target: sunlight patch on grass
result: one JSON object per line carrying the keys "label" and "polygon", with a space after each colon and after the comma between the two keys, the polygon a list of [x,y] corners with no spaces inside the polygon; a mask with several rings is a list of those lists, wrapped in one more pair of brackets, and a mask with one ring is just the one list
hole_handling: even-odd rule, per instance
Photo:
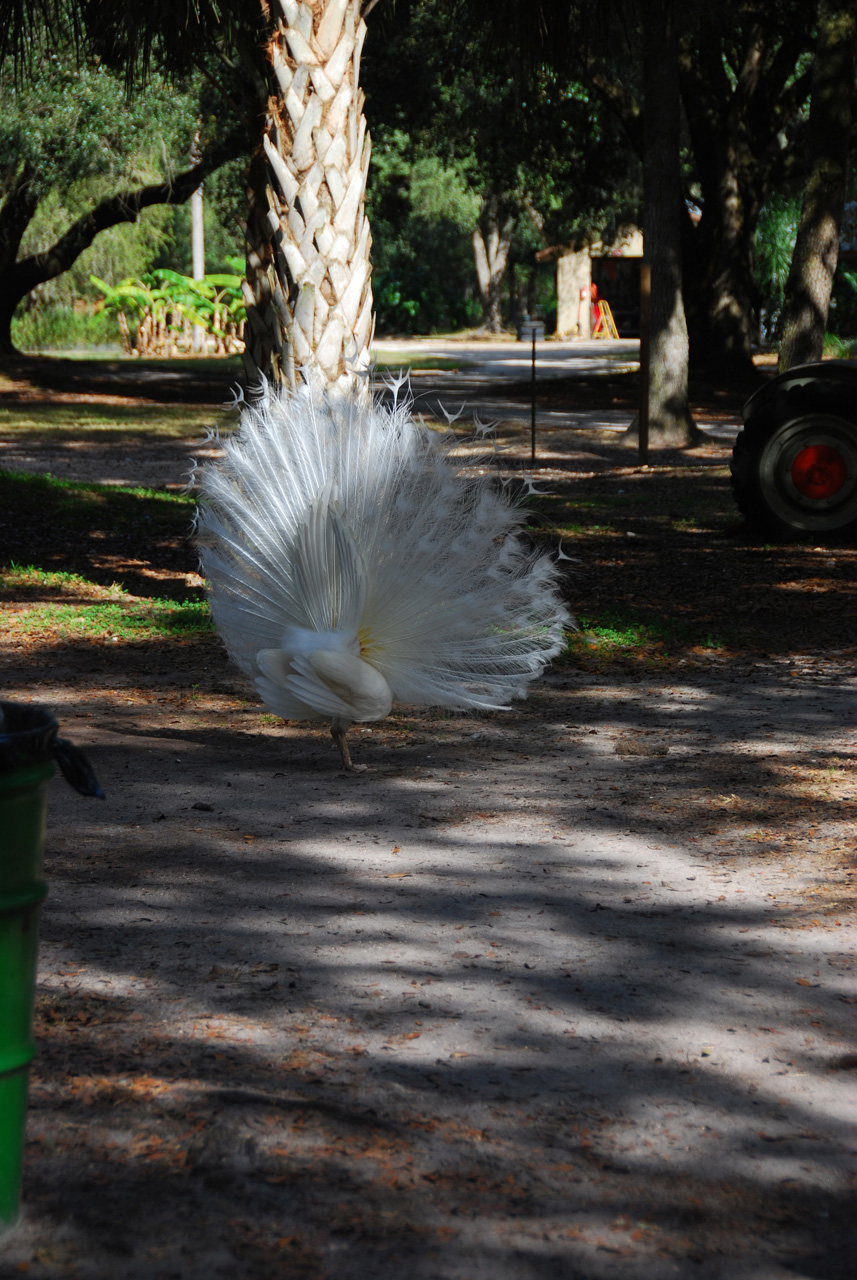
{"label": "sunlight patch on grass", "polygon": [[71,403],[43,404],[31,403],[0,408],[0,437],[12,442],[35,438],[42,441],[63,440],[72,435],[76,440],[97,442],[160,438],[179,439],[204,435],[213,426],[227,426],[233,422],[229,412],[214,406],[111,404]]}
{"label": "sunlight patch on grass", "polygon": [[44,570],[36,566],[22,566],[13,562],[8,569],[0,573],[0,590],[4,595],[15,591],[31,595],[37,592],[72,596],[79,598],[99,600],[125,598],[128,594],[117,584],[106,587],[88,580],[80,575],[66,572]]}
{"label": "sunlight patch on grass", "polygon": [[36,473],[5,471],[0,469],[0,485],[8,484],[57,495],[64,499],[91,501],[101,499],[112,502],[125,497],[143,499],[173,504],[196,505],[196,498],[187,492],[151,488],[108,485],[95,482],[84,483]]}
{"label": "sunlight patch on grass", "polygon": [[585,524],[569,523],[564,523],[548,530],[532,526],[527,526],[527,533],[537,539],[555,541],[558,536],[560,541],[571,540],[582,540],[591,536],[621,538],[625,536],[625,532],[610,525],[598,523]]}
{"label": "sunlight patch on grass", "polygon": [[[207,603],[203,601],[176,602],[167,599],[134,597],[115,584],[106,588],[75,574],[46,571],[36,566],[13,566],[0,577],[0,638],[7,643],[17,640],[35,641],[86,640],[119,642],[181,637],[213,631],[214,627]],[[27,603],[26,596],[49,593],[60,598]]]}
{"label": "sunlight patch on grass", "polygon": [[569,634],[565,658],[574,658],[586,653],[603,658],[620,657],[668,658],[671,652],[693,650],[714,651],[724,647],[724,641],[708,632],[696,636],[688,626],[675,620],[635,614],[624,615],[609,613],[596,617],[578,617],[579,630]]}
{"label": "sunlight patch on grass", "polygon": [[7,620],[7,628],[21,636],[43,639],[80,639],[139,640],[169,637],[214,629],[205,602],[187,602],[179,605],[168,601],[152,600],[145,605],[134,607],[123,603],[82,605],[43,604],[35,606]]}
{"label": "sunlight patch on grass", "polygon": [[391,354],[374,357],[372,368],[374,373],[423,372],[433,371],[458,372],[461,367],[461,362],[452,358],[413,357]]}

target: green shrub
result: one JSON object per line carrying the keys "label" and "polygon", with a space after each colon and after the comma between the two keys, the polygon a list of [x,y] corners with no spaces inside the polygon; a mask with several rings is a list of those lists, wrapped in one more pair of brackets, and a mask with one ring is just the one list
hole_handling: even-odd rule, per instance
{"label": "green shrub", "polygon": [[122,341],[115,315],[56,304],[19,310],[12,322],[12,338],[16,347],[23,352],[38,352],[48,350],[66,350],[84,347],[118,346]]}

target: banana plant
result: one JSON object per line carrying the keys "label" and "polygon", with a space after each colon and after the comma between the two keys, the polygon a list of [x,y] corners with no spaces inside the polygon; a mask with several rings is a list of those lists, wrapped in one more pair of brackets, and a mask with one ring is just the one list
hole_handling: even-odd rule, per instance
{"label": "banana plant", "polygon": [[214,351],[225,354],[242,348],[246,312],[239,275],[214,273],[197,280],[162,267],[138,279],[129,278],[113,286],[93,275],[90,279],[103,295],[100,308],[116,314],[125,349],[130,354],[168,354],[192,349],[192,327],[199,326],[214,339]]}

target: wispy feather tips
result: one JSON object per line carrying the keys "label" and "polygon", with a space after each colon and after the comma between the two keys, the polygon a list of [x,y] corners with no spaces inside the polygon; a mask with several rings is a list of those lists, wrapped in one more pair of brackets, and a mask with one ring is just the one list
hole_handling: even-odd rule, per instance
{"label": "wispy feather tips", "polygon": [[[557,571],[546,555],[529,549],[518,536],[523,518],[520,508],[484,476],[468,473],[451,454],[456,438],[417,425],[400,397],[390,410],[360,396],[303,390],[283,395],[270,393],[242,408],[240,431],[223,439],[224,460],[199,468],[200,507],[198,533],[203,573],[208,581],[214,618],[232,656],[255,680],[261,696],[278,715],[346,716],[333,705],[350,704],[351,719],[383,716],[384,690],[361,670],[368,665],[400,701],[457,708],[508,706],[559,650],[569,617],[557,593]],[[359,718],[346,690],[365,677],[367,714]]]}

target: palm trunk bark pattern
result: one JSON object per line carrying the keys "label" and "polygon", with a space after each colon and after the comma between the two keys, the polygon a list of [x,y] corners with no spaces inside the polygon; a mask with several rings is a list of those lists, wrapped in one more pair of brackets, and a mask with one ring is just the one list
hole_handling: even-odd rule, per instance
{"label": "palm trunk bark pattern", "polygon": [[300,378],[322,387],[350,387],[368,366],[373,324],[369,255],[371,240],[364,202],[370,148],[359,81],[360,57],[366,29],[358,0],[281,0],[262,1],[268,32],[268,88],[262,145],[251,166],[246,298],[249,321],[245,359],[251,380],[263,376],[274,385],[295,385]]}

